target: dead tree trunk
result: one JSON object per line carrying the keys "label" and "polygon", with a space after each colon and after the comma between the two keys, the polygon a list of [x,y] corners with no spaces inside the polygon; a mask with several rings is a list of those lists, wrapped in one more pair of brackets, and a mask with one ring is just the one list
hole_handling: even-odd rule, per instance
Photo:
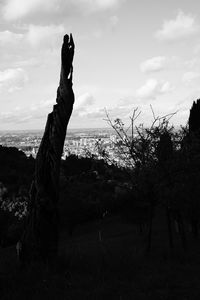
{"label": "dead tree trunk", "polygon": [[65,35],[62,47],[61,56],[61,65],[60,82],[57,91],[57,99],[52,111],[48,116],[44,133],[36,159],[35,172],[34,180],[30,192],[30,203],[28,212],[27,225],[21,241],[21,258],[26,261],[40,259],[47,261],[54,259],[57,253],[58,243],[58,210],[59,184],[60,164],[66,132],[67,126],[72,112],[74,100],[74,95],[72,87],[72,81],[73,67],[72,65],[74,53],[74,44],[72,36]]}

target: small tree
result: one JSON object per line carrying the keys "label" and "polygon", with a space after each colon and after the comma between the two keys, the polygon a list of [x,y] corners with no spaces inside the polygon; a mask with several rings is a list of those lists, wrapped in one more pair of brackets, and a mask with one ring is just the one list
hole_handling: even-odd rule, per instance
{"label": "small tree", "polygon": [[[176,137],[174,129],[169,122],[175,113],[174,113],[160,117],[156,117],[152,108],[153,120],[151,126],[145,127],[142,123],[138,126],[135,125],[135,120],[139,117],[140,113],[137,108],[134,110],[130,119],[130,125],[126,128],[121,119],[117,118],[113,122],[106,111],[106,120],[113,129],[117,136],[117,140],[114,144],[121,158],[126,166],[130,171],[132,182],[134,189],[135,195],[140,195],[140,199],[149,203],[150,210],[149,211],[149,229],[147,250],[150,250],[151,246],[152,224],[155,206],[158,202],[157,191],[161,187],[160,182],[164,180],[166,186],[166,181],[164,178],[168,176],[166,172],[164,171],[167,163],[173,158],[173,149],[176,148],[174,144]],[[169,206],[167,202],[163,201],[163,199],[159,199],[165,208]],[[162,173],[160,167],[162,164]],[[170,223],[168,223],[170,228]]]}
{"label": "small tree", "polygon": [[112,127],[115,132],[117,136],[117,141],[113,142],[119,156],[123,161],[125,166],[130,169],[142,168],[142,167],[150,165],[158,160],[157,152],[157,148],[160,137],[165,134],[168,133],[171,135],[173,131],[173,126],[170,126],[169,121],[174,114],[174,113],[160,117],[156,117],[152,108],[153,118],[152,124],[148,128],[141,124],[138,126],[135,125],[135,122],[141,113],[140,110],[138,113],[138,108],[134,109],[131,117],[130,115],[130,125],[126,128],[122,120],[118,118],[112,121],[108,113],[106,112],[106,120],[108,124]]}

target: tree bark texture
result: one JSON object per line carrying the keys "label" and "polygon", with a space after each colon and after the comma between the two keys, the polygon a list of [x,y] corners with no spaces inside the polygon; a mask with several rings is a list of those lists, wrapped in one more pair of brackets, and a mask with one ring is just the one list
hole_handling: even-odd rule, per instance
{"label": "tree bark texture", "polygon": [[40,258],[47,260],[53,259],[56,256],[58,248],[58,210],[59,188],[60,163],[66,134],[67,126],[73,109],[74,97],[72,86],[72,81],[73,67],[72,65],[74,53],[74,44],[72,36],[65,35],[61,52],[61,69],[59,86],[57,90],[57,96],[56,103],[53,107],[53,111],[48,116],[45,129],[36,159],[34,179],[30,191],[30,203],[28,211],[27,224],[25,231],[22,238],[22,245],[21,258],[27,260],[32,260]]}

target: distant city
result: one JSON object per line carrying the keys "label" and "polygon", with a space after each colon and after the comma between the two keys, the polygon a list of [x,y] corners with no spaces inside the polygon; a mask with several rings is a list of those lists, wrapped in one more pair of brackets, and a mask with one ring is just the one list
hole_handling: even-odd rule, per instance
{"label": "distant city", "polygon": [[[71,154],[76,155],[80,157],[84,157],[88,155],[88,153],[92,154],[100,158],[97,146],[98,141],[103,144],[104,149],[108,152],[111,159],[116,161],[117,157],[115,144],[117,141],[117,137],[114,131],[110,128],[96,128],[90,129],[69,129],[66,136],[63,152],[62,158],[64,159]],[[37,130],[27,131],[0,131],[0,145],[8,147],[15,147],[24,152],[28,156],[36,157],[43,134],[43,130]]]}

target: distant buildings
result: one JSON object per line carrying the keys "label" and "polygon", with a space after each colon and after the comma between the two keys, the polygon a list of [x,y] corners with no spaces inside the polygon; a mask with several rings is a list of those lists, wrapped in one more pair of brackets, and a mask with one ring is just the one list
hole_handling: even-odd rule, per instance
{"label": "distant buildings", "polygon": [[[71,154],[78,155],[76,156],[84,157],[89,154],[94,155],[98,158],[102,158],[98,151],[97,142],[101,143],[105,149],[106,153],[109,153],[110,159],[114,160],[120,164],[120,160],[117,153],[115,145],[118,139],[114,132],[109,129],[87,129],[86,131],[82,130],[78,130],[66,133],[67,135],[64,146],[62,158],[64,159]],[[24,152],[28,156],[36,157],[38,151],[42,136],[42,132],[23,132],[11,133],[13,132],[5,134],[1,133],[0,138],[0,144],[4,146],[11,147],[15,147]]]}

